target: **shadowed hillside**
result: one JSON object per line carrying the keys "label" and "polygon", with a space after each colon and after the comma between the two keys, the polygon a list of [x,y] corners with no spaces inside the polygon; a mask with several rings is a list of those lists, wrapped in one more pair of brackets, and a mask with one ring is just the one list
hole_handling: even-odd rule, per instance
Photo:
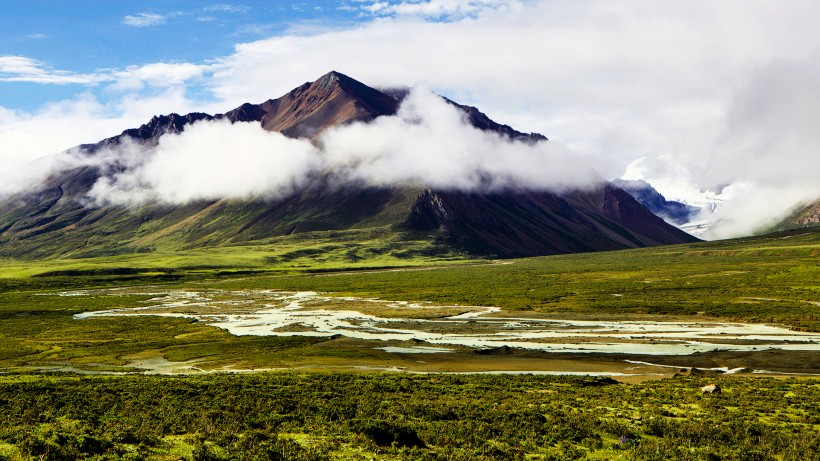
{"label": "shadowed hillside", "polygon": [[[399,243],[407,232],[458,251],[483,256],[514,257],[617,249],[696,241],[696,239],[667,224],[620,189],[603,181],[587,189],[558,193],[545,190],[510,189],[490,192],[428,189],[423,186],[372,186],[334,180],[332,171],[319,175],[280,198],[200,200],[178,205],[150,203],[135,205],[91,205],[86,196],[98,180],[125,170],[128,166],[115,164],[107,166],[84,166],[55,173],[35,191],[6,198],[0,202],[0,243],[3,255],[23,258],[149,252],[157,248],[180,249],[251,243],[278,236],[319,231],[346,231],[371,228],[387,228]],[[407,92],[393,90],[384,93],[334,71],[313,82],[307,83],[278,98],[256,105],[248,103],[226,113],[155,116],[147,124],[99,142],[78,147],[83,156],[93,158],[105,149],[132,143],[150,148],[156,146],[161,136],[183,132],[190,124],[207,119],[260,123],[265,130],[280,132],[288,137],[313,139],[328,128],[395,114]],[[448,101],[464,113],[464,120],[480,130],[497,134],[511,142],[535,143],[546,142],[546,137],[536,133],[525,134],[495,122],[475,108]]]}

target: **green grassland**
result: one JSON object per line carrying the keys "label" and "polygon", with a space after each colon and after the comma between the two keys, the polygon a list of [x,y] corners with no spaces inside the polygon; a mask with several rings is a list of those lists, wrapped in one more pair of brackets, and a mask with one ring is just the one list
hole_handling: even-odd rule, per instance
{"label": "green grassland", "polygon": [[777,322],[802,330],[820,331],[820,232],[800,232],[755,238],[633,250],[500,261],[438,260],[431,266],[421,257],[410,260],[402,267],[388,260],[389,269],[380,269],[384,260],[374,259],[335,268],[304,260],[307,269],[270,263],[269,254],[255,247],[219,250],[219,254],[192,256],[194,264],[183,255],[157,261],[154,255],[126,256],[66,261],[5,262],[0,283],[0,367],[13,370],[25,366],[47,367],[56,363],[125,366],[128,357],[153,351],[155,355],[178,360],[208,357],[218,363],[241,363],[250,368],[280,367],[308,361],[326,365],[358,359],[367,364],[390,360],[378,351],[364,350],[355,342],[335,340],[333,347],[317,338],[235,337],[224,331],[188,320],[153,317],[99,318],[78,322],[71,315],[86,311],[143,306],[149,296],[136,294],[115,296],[55,296],[58,291],[106,287],[153,286],[158,290],[247,289],[305,290],[388,299],[485,306],[571,318],[662,318],[728,319],[752,322]]}
{"label": "green grassland", "polygon": [[0,376],[0,456],[4,459],[158,459],[229,460],[265,459],[282,460],[525,460],[620,459],[643,460],[811,460],[820,457],[820,380],[721,378],[722,394],[702,395],[699,388],[709,382],[702,378],[678,378],[625,385],[603,379],[524,376],[447,375],[416,376],[384,373],[304,373],[280,372],[250,375],[217,375],[190,377],[147,377]]}
{"label": "green grassland", "polygon": [[800,329],[820,331],[817,304],[820,300],[820,231],[814,230],[726,241],[604,252],[497,261],[477,260],[454,254],[425,255],[420,242],[419,253],[402,259],[377,249],[383,240],[350,242],[362,256],[351,261],[344,243],[329,244],[333,235],[301,236],[271,245],[230,246],[218,249],[37,261],[6,260],[0,263],[0,289],[3,305],[14,305],[14,296],[27,296],[36,291],[159,283],[170,288],[209,287],[227,289],[257,288],[262,289],[307,290],[404,300],[421,300],[443,303],[502,307],[509,310],[530,310],[560,314],[610,315],[620,314],[697,315],[760,322],[781,322]]}
{"label": "green grassland", "polygon": [[[497,306],[523,314],[570,318],[726,319],[750,322],[774,322],[809,331],[820,331],[820,231],[798,231],[744,239],[611,252],[496,261],[470,259],[404,235],[402,243],[370,230],[341,239],[327,232],[285,237],[264,244],[227,246],[216,250],[160,251],[49,260],[5,260],[0,263],[0,372],[0,459],[585,459],[802,459],[820,458],[820,380],[729,376],[716,378],[726,391],[718,396],[700,396],[704,378],[675,378],[632,384],[604,385],[600,380],[530,376],[436,375],[282,371],[254,374],[156,377],[133,374],[117,376],[48,375],[48,369],[70,369],[85,373],[141,371],[126,366],[142,359],[234,365],[236,369],[285,368],[296,366],[327,370],[343,365],[400,365],[403,359],[344,338],[233,336],[222,330],[182,318],[142,317],[74,319],[72,315],[86,311],[143,306],[150,295],[125,291],[119,295],[58,296],[59,291],[147,287],[157,290],[306,290],[357,296],[458,305]],[[804,353],[771,358],[817,364],[816,354]]]}
{"label": "green grassland", "polygon": [[[555,314],[607,316],[615,314],[704,316],[755,322],[778,322],[802,329],[820,332],[820,231],[735,240],[597,253],[565,255],[504,261],[493,264],[473,264],[430,271],[417,270],[335,274],[331,277],[322,274],[257,278],[253,281],[255,287],[291,290],[310,290],[373,296],[388,299],[415,299],[444,303],[502,307],[508,310],[530,310]],[[223,288],[241,288],[248,280],[227,280],[215,286]]]}
{"label": "green grassland", "polygon": [[[0,259],[0,280],[46,274],[58,275],[62,274],[147,275],[166,274],[170,272],[183,273],[198,277],[234,271],[250,271],[274,273],[292,273],[313,270],[361,269],[371,267],[412,266],[442,264],[452,261],[462,262],[472,260],[469,255],[454,252],[446,244],[430,239],[428,235],[397,232],[389,227],[382,227],[336,231],[321,231],[300,233],[237,244],[227,244],[217,247],[180,248],[172,242],[159,241],[159,246],[100,249],[74,252],[70,255],[50,258]],[[84,283],[95,281],[83,279]]]}

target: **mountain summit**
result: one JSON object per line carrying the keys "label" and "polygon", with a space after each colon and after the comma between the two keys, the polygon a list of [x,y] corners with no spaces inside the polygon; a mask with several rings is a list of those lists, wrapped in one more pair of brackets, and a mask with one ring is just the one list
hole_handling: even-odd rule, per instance
{"label": "mountain summit", "polygon": [[[86,144],[79,147],[88,151],[95,151],[101,148],[119,144],[125,139],[145,144],[156,144],[160,136],[169,133],[181,133],[186,126],[201,120],[227,119],[232,122],[260,122],[264,129],[279,132],[291,138],[314,138],[328,128],[355,122],[369,122],[380,116],[395,115],[403,99],[407,94],[407,89],[396,89],[388,91],[379,91],[339,72],[331,71],[313,82],[307,82],[276,99],[270,99],[260,104],[246,103],[223,114],[211,115],[203,113],[192,113],[181,115],[175,113],[153,117],[149,122],[137,128],[126,130],[121,134],[94,144]],[[447,102],[461,109],[471,124],[477,128],[498,133],[510,139],[531,142],[546,141],[546,137],[537,133],[522,133],[506,125],[496,123],[475,107],[458,104],[445,98]]]}
{"label": "mountain summit", "polygon": [[379,116],[395,114],[400,102],[388,95],[367,86],[343,74],[333,71],[311,83],[306,83],[278,99],[266,101],[259,106],[265,113],[261,119],[262,127],[268,130],[280,132],[291,137],[313,137],[327,128],[356,121],[367,122]]}
{"label": "mountain summit", "polygon": [[[352,182],[342,184],[332,180],[333,171],[308,180],[283,197],[263,199],[231,199],[201,200],[179,205],[157,204],[88,206],[87,196],[97,181],[113,172],[93,164],[59,171],[33,191],[0,200],[0,255],[19,257],[79,256],[232,245],[269,241],[278,236],[334,232],[341,240],[351,241],[358,231],[376,232],[386,244],[377,251],[398,257],[407,253],[407,242],[429,242],[441,251],[453,251],[488,256],[512,257],[605,250],[687,242],[697,240],[663,221],[621,189],[604,181],[586,188],[561,192],[515,188],[486,192],[404,185],[371,186]],[[158,115],[143,125],[97,143],[78,146],[90,158],[103,149],[133,142],[151,149],[164,136],[185,131],[192,123],[204,120],[259,123],[266,130],[279,132],[288,137],[313,139],[329,128],[396,114],[407,90],[380,91],[335,71],[295,88],[281,97],[258,104],[247,103],[222,114]],[[463,113],[463,119],[473,126],[515,142],[534,143],[547,141],[543,135],[518,131],[490,119],[478,109],[445,100]]]}

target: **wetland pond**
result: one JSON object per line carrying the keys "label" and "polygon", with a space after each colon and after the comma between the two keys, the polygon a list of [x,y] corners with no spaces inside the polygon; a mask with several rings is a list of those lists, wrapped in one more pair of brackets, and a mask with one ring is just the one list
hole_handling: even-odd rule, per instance
{"label": "wetland pond", "polygon": [[506,312],[496,307],[459,306],[353,297],[340,297],[314,292],[289,292],[266,290],[227,291],[215,290],[191,291],[154,291],[149,287],[137,288],[62,292],[60,296],[141,295],[153,296],[138,307],[85,312],[73,316],[79,321],[93,317],[154,316],[188,318],[227,330],[233,335],[343,337],[366,341],[373,348],[396,354],[412,354],[420,357],[462,351],[466,348],[481,352],[499,348],[579,355],[616,354],[647,357],[680,356],[717,352],[790,351],[820,351],[820,333],[799,332],[777,325],[719,322],[632,320],[625,321],[557,319],[536,316],[529,312],[520,313]]}

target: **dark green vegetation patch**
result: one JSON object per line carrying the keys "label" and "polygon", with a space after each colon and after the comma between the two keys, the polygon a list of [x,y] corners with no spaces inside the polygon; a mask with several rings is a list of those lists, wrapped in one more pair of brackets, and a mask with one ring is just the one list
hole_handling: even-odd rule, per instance
{"label": "dark green vegetation patch", "polygon": [[476,460],[570,459],[811,460],[820,455],[820,380],[720,379],[721,394],[701,395],[700,387],[708,382],[697,378],[680,378],[629,385],[596,385],[593,378],[564,378],[527,376],[350,374],[344,373],[270,373],[258,375],[219,375],[199,377],[126,377],[6,376],[0,379],[0,453],[6,459],[301,459]]}

